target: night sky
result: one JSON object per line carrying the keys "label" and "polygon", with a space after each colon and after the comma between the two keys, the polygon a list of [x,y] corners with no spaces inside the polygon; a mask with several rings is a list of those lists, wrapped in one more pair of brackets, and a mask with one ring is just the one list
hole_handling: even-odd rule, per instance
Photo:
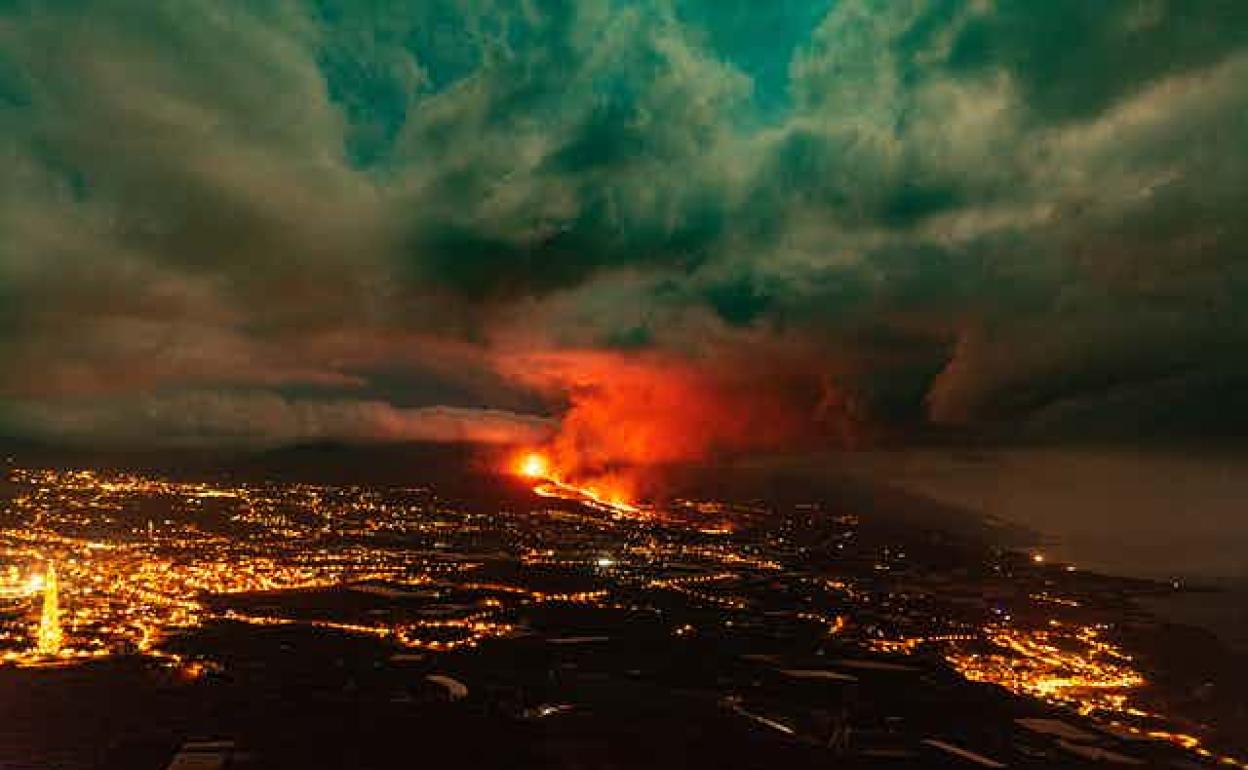
{"label": "night sky", "polygon": [[981,441],[1020,446],[1106,442],[1147,447],[1234,440],[1248,432],[1248,261],[1248,4],[1241,0],[634,0],[251,0],[0,0],[0,433],[32,440],[113,446],[266,446],[320,440],[562,441],[586,465],[695,459],[712,454]]}

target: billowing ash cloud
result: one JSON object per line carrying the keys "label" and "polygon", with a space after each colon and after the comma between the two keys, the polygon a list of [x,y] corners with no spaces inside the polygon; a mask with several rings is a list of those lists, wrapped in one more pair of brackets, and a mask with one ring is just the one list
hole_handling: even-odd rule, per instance
{"label": "billowing ash cloud", "polygon": [[878,431],[991,427],[1019,437],[1239,432],[1248,426],[1244,365],[1248,158],[1248,6],[1236,0],[936,0],[776,0],[430,0],[418,3],[270,0],[229,6],[204,0],[19,0],[0,9],[0,295],[0,419],[7,430],[109,442],[165,433],[182,441],[288,441],[313,437],[532,440],[527,421],[490,410],[567,417],[561,443],[582,445],[580,462],[612,465],[647,456],[862,440]]}
{"label": "billowing ash cloud", "polygon": [[772,350],[746,352],[729,349],[711,359],[695,359],[650,353],[607,353],[595,351],[567,351],[523,357],[510,363],[514,377],[544,390],[567,394],[569,404],[553,447],[555,465],[574,475],[637,465],[682,462],[704,458],[709,453],[748,449],[781,449],[803,441],[815,431],[850,431],[840,392],[805,361],[788,359]]}

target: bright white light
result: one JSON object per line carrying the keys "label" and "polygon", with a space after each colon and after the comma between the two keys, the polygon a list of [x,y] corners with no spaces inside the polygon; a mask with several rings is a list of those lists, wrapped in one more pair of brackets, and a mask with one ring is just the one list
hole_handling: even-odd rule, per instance
{"label": "bright white light", "polygon": [[609,557],[599,557],[596,561],[597,566],[600,568],[609,568],[615,565],[615,560]]}
{"label": "bright white light", "polygon": [[548,460],[545,456],[535,453],[530,453],[520,460],[519,471],[521,475],[531,478],[539,479],[544,478],[550,475],[550,465]]}

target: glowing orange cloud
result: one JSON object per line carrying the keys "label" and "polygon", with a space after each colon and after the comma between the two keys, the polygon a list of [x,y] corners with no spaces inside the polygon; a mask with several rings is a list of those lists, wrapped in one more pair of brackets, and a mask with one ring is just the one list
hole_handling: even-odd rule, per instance
{"label": "glowing orange cloud", "polygon": [[[521,461],[521,475],[554,478],[606,495],[632,500],[637,496],[638,470],[647,466],[696,461],[718,454],[751,450],[792,448],[819,430],[829,411],[840,411],[826,378],[801,360],[761,359],[739,349],[699,360],[654,352],[564,351],[517,356],[504,363],[510,375],[530,385],[566,399],[567,407],[555,438],[537,454]],[[543,458],[545,473],[528,473],[539,469],[538,457]]]}

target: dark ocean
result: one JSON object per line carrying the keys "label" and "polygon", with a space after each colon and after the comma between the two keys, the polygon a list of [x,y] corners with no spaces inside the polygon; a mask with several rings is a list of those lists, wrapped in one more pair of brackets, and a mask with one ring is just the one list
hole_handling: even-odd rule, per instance
{"label": "dark ocean", "polygon": [[1248,580],[1228,581],[1201,580],[1199,584],[1219,587],[1218,591],[1177,592],[1166,596],[1149,599],[1139,602],[1145,607],[1163,618],[1172,622],[1204,628],[1217,634],[1221,640],[1242,653],[1248,654]]}

